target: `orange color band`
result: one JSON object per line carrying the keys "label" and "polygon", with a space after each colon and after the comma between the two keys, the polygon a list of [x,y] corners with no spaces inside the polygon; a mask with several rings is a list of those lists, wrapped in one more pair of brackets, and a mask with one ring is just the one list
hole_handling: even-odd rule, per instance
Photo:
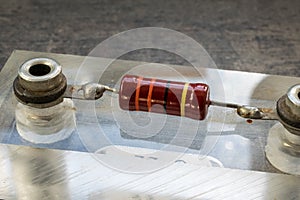
{"label": "orange color band", "polygon": [[155,81],[155,79],[152,79],[150,83],[149,88],[147,100],[148,111],[150,112],[151,108],[151,104],[153,89]]}

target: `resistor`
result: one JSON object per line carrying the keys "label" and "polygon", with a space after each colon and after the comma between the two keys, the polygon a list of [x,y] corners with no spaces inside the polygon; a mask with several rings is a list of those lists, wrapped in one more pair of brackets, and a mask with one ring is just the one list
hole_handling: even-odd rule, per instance
{"label": "resistor", "polygon": [[[63,96],[65,98],[72,98],[88,100],[95,100],[101,98],[106,90],[118,94],[119,98],[119,105],[122,110],[152,112],[185,117],[197,120],[204,120],[207,115],[209,106],[218,106],[236,109],[238,115],[244,118],[251,119],[274,120],[279,120],[276,110],[269,108],[262,108],[251,106],[222,102],[214,101],[209,98],[210,90],[208,85],[203,83],[189,83],[156,79],[157,78],[146,78],[139,76],[129,75],[125,75],[121,81],[119,92],[116,88],[112,88],[106,85],[95,83],[87,83],[83,85],[68,85],[66,91]],[[83,93],[79,93],[82,89]]]}
{"label": "resistor", "polygon": [[152,78],[146,78],[139,76],[125,75],[121,81],[119,93],[119,104],[122,109],[133,111],[141,111],[159,113],[186,117],[198,120],[204,120],[206,117],[208,112],[208,108],[210,104],[209,93],[209,85],[202,83],[188,83],[172,81],[163,80]]}

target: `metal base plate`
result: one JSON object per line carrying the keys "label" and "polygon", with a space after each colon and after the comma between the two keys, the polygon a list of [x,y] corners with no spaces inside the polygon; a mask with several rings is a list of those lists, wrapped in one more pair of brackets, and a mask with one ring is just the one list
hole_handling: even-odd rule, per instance
{"label": "metal base plate", "polygon": [[[281,173],[271,166],[267,160],[264,151],[269,130],[275,123],[271,121],[254,121],[250,123],[236,115],[235,110],[211,107],[206,121],[197,121],[173,116],[167,117],[158,114],[130,113],[122,112],[118,107],[116,94],[106,94],[97,102],[74,100],[76,108],[76,129],[68,139],[51,144],[37,144],[28,142],[21,138],[16,130],[14,109],[17,103],[12,93],[12,84],[20,65],[30,58],[39,57],[49,57],[60,63],[69,83],[79,84],[89,82],[97,82],[114,87],[118,87],[118,81],[125,73],[136,73],[163,79],[182,80],[167,69],[174,69],[182,74],[187,81],[205,82],[211,86],[211,98],[215,100],[264,107],[274,107],[277,100],[293,85],[300,83],[300,78],[278,76],[203,68],[200,72],[188,67],[171,65],[165,68],[160,65],[102,58],[88,58],[77,56],[21,51],[15,51],[9,59],[0,74],[0,136],[1,148],[0,199],[28,198],[33,199],[51,198],[66,199],[119,199],[121,194],[122,199],[142,198],[164,199],[211,198],[215,199],[252,198],[263,199],[292,197],[290,199],[298,199],[299,178],[280,174],[270,174],[265,172]],[[221,163],[226,169],[198,164],[197,159],[212,158],[217,163]],[[187,160],[175,162],[187,154],[194,156],[192,164],[184,164]],[[128,163],[134,166],[140,166],[140,170],[147,166],[152,173],[140,174],[138,169],[129,167]],[[144,67],[151,67],[151,72],[143,71]],[[154,123],[153,130],[146,127],[150,123]],[[144,154],[140,154],[141,148],[149,150]],[[83,66],[88,66],[89,70],[82,70]],[[125,156],[131,156],[127,164]],[[158,165],[152,165],[159,157]],[[211,78],[218,77],[218,82]],[[174,152],[167,155],[163,152]],[[59,149],[64,151],[50,150],[50,149]],[[98,155],[102,158],[99,163]],[[132,148],[129,152],[125,148]],[[105,153],[107,149],[114,148]],[[254,172],[248,170],[263,171]]]}

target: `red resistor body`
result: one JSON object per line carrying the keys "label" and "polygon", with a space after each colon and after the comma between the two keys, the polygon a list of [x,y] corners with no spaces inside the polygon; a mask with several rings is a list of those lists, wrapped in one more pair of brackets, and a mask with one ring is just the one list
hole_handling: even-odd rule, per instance
{"label": "red resistor body", "polygon": [[126,75],[122,78],[119,94],[119,104],[121,109],[133,111],[142,111],[160,113],[172,115],[182,116],[198,120],[204,120],[208,111],[208,107],[210,103],[209,96],[209,86],[202,83],[188,83],[146,78],[130,75]]}

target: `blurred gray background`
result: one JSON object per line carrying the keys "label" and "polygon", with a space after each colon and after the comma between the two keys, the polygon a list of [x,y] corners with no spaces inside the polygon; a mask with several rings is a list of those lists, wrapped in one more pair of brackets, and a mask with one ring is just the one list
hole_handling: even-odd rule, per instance
{"label": "blurred gray background", "polygon": [[[204,46],[216,63],[219,68],[223,69],[247,71],[272,74],[295,76],[300,76],[300,37],[299,33],[300,27],[300,1],[265,0],[241,1],[228,0],[214,1],[208,0],[202,1],[190,0],[184,1],[174,0],[170,1],[154,0],[150,1],[110,0],[105,1],[89,0],[50,0],[46,1],[30,0],[15,1],[0,0],[0,69],[14,49],[81,55],[87,55],[97,44],[111,36],[120,32],[135,28],[152,26],[161,27],[177,30],[191,37]],[[183,59],[171,55],[167,56],[163,53],[145,50],[125,55],[123,59],[129,59],[154,62],[168,62],[178,64],[185,64]]]}

